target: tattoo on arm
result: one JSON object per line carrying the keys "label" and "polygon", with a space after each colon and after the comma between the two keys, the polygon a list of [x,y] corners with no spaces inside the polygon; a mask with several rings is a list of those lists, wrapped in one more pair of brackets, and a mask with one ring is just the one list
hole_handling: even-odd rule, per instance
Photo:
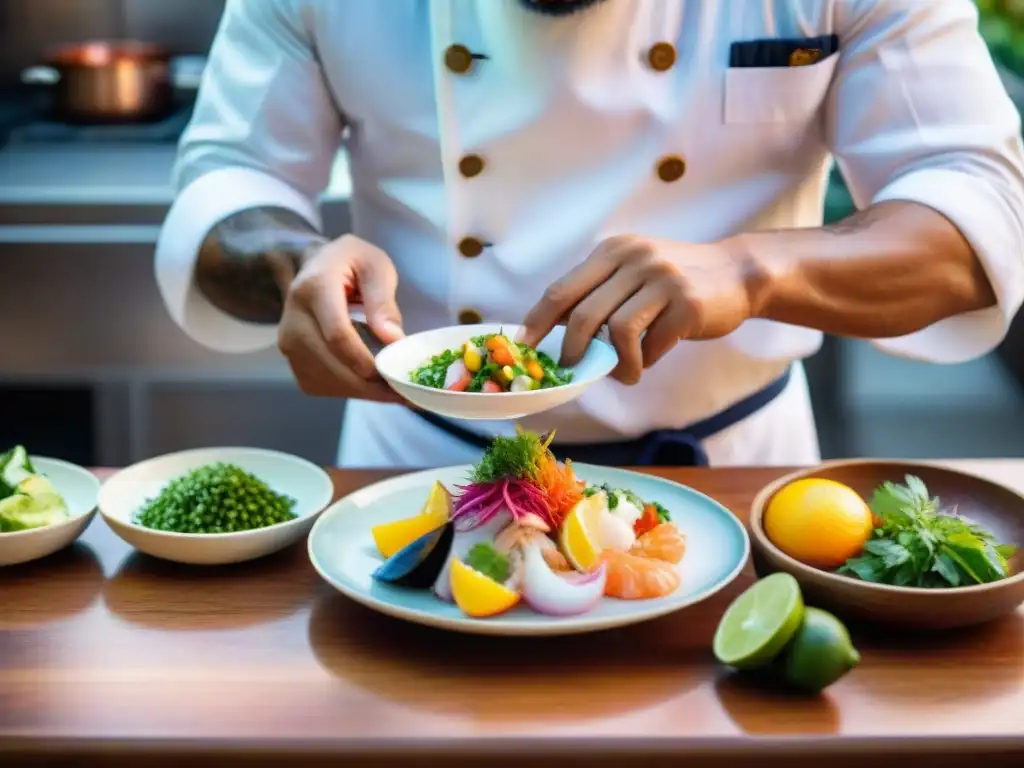
{"label": "tattoo on arm", "polygon": [[868,229],[878,222],[886,218],[887,214],[883,206],[875,205],[854,213],[838,221],[823,227],[824,231],[837,235],[853,235]]}
{"label": "tattoo on arm", "polygon": [[280,320],[288,287],[298,271],[306,254],[327,241],[306,220],[292,211],[282,208],[267,207],[245,210],[229,216],[214,227],[200,246],[195,269],[195,286],[214,306],[237,319],[260,324],[274,324]]}

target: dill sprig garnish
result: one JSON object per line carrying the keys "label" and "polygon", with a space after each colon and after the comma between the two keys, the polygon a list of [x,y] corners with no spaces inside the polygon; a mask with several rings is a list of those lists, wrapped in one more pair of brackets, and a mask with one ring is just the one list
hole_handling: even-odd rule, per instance
{"label": "dill sprig garnish", "polygon": [[535,479],[542,458],[547,454],[549,446],[554,436],[553,431],[544,436],[521,430],[517,427],[515,436],[499,436],[494,439],[473,471],[471,478],[473,483],[487,483],[502,479]]}

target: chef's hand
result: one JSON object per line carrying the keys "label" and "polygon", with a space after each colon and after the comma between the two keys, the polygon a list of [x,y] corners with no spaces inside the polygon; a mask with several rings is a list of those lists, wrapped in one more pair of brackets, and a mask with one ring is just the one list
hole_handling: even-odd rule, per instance
{"label": "chef's hand", "polygon": [[353,236],[346,235],[321,247],[305,261],[289,287],[279,328],[279,348],[288,361],[301,391],[312,396],[339,397],[395,402],[401,400],[380,377],[375,368],[373,356],[350,319],[348,295],[360,295],[371,331],[385,344],[403,337],[401,317],[396,302],[397,273],[389,257],[374,245]]}
{"label": "chef's hand", "polygon": [[730,248],[721,244],[687,244],[626,235],[613,237],[602,242],[584,262],[548,288],[541,300],[528,312],[521,340],[535,347],[558,323],[567,323],[561,363],[568,366],[578,362],[592,339],[606,323],[620,362],[612,375],[625,384],[637,384],[643,371],[658,361],[681,339],[706,339],[726,336],[751,316],[750,279],[745,263]]}

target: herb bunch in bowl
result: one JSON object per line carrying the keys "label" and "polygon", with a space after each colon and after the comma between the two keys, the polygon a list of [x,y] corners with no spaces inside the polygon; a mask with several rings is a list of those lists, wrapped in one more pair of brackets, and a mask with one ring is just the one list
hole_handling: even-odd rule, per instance
{"label": "herb bunch in bowl", "polygon": [[924,482],[915,476],[907,475],[904,484],[886,482],[876,489],[869,504],[875,519],[875,527],[860,556],[848,559],[838,572],[868,582],[898,586],[926,588],[952,588],[995,582],[1010,576],[1009,562],[1017,552],[1017,547],[998,543],[993,533],[964,516],[957,514],[956,510],[942,511],[939,498],[931,496]]}

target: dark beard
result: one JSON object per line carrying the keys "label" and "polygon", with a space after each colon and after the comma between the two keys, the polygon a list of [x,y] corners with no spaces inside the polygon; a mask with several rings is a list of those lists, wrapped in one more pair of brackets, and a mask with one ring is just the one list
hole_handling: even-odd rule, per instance
{"label": "dark beard", "polygon": [[606,0],[520,0],[523,6],[531,11],[550,16],[566,16]]}

